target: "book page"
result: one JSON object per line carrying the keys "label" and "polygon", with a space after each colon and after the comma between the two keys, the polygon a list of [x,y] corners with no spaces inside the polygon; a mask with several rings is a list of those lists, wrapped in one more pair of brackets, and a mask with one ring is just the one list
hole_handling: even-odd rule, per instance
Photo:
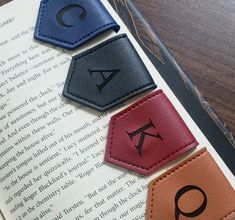
{"label": "book page", "polygon": [[[106,33],[73,52],[54,47],[34,40],[33,35],[40,1],[23,0],[24,2],[16,0],[0,9],[1,16],[0,21],[0,159],[0,208],[6,220],[33,220],[46,219],[55,220],[62,219],[77,220],[84,219],[88,220],[145,219],[145,213],[147,190],[147,185],[149,181],[158,176],[186,157],[182,157],[172,162],[149,177],[145,177],[136,173],[104,162],[103,160],[110,117],[146,95],[146,93],[137,96],[105,113],[101,113],[62,97],[62,92],[72,56],[90,48],[117,34],[110,32]],[[234,187],[234,177],[197,126],[171,91],[127,29],[108,3],[103,0],[104,4],[121,26],[121,30],[118,34],[126,32],[136,48],[157,84],[159,89],[163,89],[200,144],[197,149],[201,148],[206,146],[221,168],[226,176]]]}

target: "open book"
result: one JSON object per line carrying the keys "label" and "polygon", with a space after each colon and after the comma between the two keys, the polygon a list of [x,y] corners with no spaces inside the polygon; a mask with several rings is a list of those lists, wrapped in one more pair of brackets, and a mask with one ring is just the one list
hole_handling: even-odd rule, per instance
{"label": "open book", "polygon": [[[147,184],[154,178],[158,176],[185,158],[188,154],[169,164],[151,176],[145,177],[125,169],[103,162],[107,134],[110,117],[129,105],[142,98],[145,94],[137,96],[105,113],[100,113],[91,109],[68,100],[61,95],[72,56],[90,48],[111,37],[115,36],[115,32],[108,32],[75,51],[71,52],[34,41],[33,34],[40,1],[24,0],[23,5],[21,0],[16,0],[0,8],[0,126],[0,209],[5,220],[26,220],[48,219],[52,220],[63,219],[69,220],[132,219],[139,220],[145,218],[145,206],[147,195]],[[103,0],[104,4],[121,26],[121,33],[126,33],[140,55],[159,88],[163,90],[200,144],[196,150],[206,146],[208,150],[216,161],[234,188],[235,184],[233,175],[178,100],[120,19],[106,0]]]}

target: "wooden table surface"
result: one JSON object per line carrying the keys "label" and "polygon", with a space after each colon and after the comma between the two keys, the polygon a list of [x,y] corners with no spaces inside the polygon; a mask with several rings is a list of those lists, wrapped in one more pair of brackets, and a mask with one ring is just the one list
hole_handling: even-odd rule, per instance
{"label": "wooden table surface", "polygon": [[[234,134],[235,134],[235,1],[233,0],[152,0],[132,0],[142,13],[153,29],[157,31],[161,39],[170,50],[180,65],[197,86],[201,93],[205,97]],[[1,5],[11,0],[0,0]]]}

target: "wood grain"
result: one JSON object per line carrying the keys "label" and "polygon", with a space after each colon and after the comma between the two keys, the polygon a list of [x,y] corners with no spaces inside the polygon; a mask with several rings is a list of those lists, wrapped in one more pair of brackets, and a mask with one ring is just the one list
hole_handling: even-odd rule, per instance
{"label": "wood grain", "polygon": [[11,1],[12,0],[0,0],[0,6],[1,6]]}
{"label": "wood grain", "polygon": [[[184,70],[197,86],[203,95],[209,102],[234,134],[235,134],[235,12],[235,0],[171,0],[133,0],[133,1],[153,28],[159,35],[161,39],[170,50]],[[0,0],[1,5],[11,0]]]}
{"label": "wood grain", "polygon": [[202,95],[205,97],[234,134],[235,134],[235,12],[235,0],[171,0],[132,0],[155,31],[156,30],[164,44],[169,48],[179,64],[181,65],[184,70],[197,86]]}

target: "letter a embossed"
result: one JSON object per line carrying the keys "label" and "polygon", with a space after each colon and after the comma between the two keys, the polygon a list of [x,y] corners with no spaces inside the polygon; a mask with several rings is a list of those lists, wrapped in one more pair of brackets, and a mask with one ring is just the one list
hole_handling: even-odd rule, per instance
{"label": "letter a embossed", "polygon": [[132,132],[131,133],[127,132],[132,141],[135,136],[140,134],[140,138],[138,144],[134,147],[136,147],[138,152],[141,158],[142,154],[142,150],[144,143],[145,137],[148,136],[160,139],[162,142],[163,140],[159,132],[158,132],[155,134],[144,132],[147,130],[151,128],[156,128],[152,122],[150,118],[149,121],[149,123],[142,127]]}
{"label": "letter a embossed", "polygon": [[[94,75],[97,74],[99,74],[99,78],[101,75],[102,81],[100,84],[96,84],[97,87],[100,93],[102,93],[103,90],[112,79],[118,74],[120,70],[119,69],[113,70],[94,70],[88,69],[88,70],[92,77],[93,77],[96,79],[98,77]],[[108,76],[106,75],[109,74]]]}

